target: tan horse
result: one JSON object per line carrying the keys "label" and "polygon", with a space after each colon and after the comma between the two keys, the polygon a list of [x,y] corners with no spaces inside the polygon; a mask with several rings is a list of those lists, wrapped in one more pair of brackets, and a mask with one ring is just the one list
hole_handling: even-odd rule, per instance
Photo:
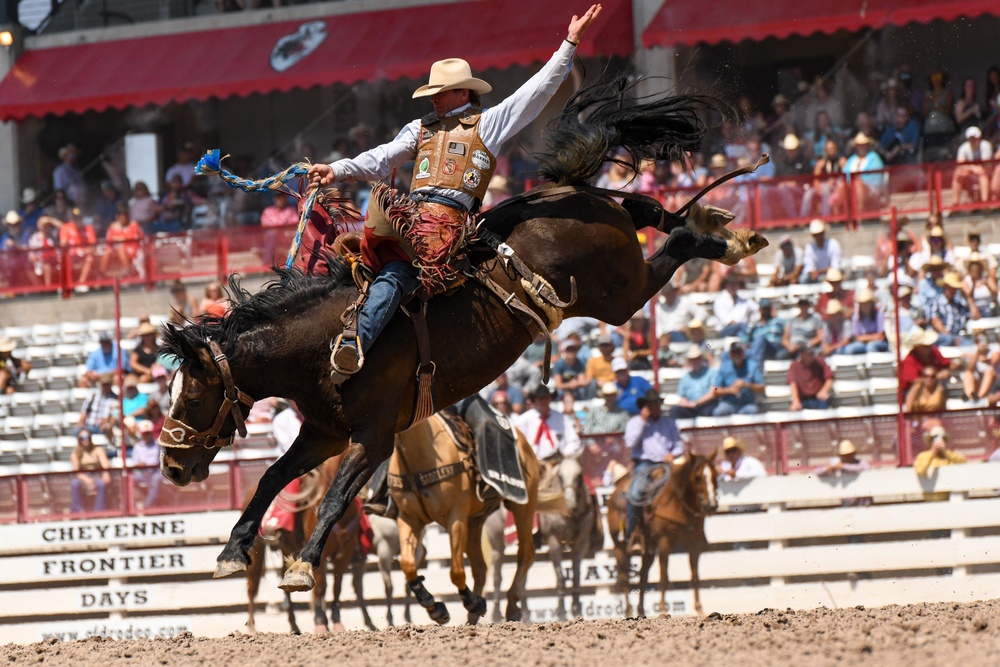
{"label": "tan horse", "polygon": [[[637,615],[645,617],[644,598],[648,582],[648,574],[654,558],[659,555],[660,579],[658,586],[661,612],[669,613],[666,604],[666,591],[669,585],[668,558],[672,551],[688,552],[695,610],[700,616],[703,612],[700,600],[698,563],[701,554],[707,547],[704,525],[706,515],[717,509],[715,455],[709,458],[691,453],[680,465],[675,465],[665,488],[649,507],[645,508],[644,519],[636,529],[643,531],[643,549],[641,561]],[[624,522],[626,509],[625,494],[633,477],[630,473],[618,481],[608,504],[607,518],[617,563],[617,577],[616,590],[624,594],[626,603],[626,616],[631,615],[630,590],[631,559],[624,536]]]}
{"label": "tan horse", "polygon": [[[390,487],[393,499],[399,508],[400,564],[412,593],[436,623],[443,624],[451,620],[447,608],[427,591],[418,575],[415,555],[423,529],[431,523],[438,523],[449,532],[451,550],[451,578],[467,611],[469,623],[474,625],[486,612],[486,602],[482,595],[487,569],[481,542],[482,529],[487,516],[499,506],[499,498],[494,493],[484,494],[486,501],[482,500],[477,492],[470,453],[460,449],[440,415],[434,415],[398,435],[389,466],[389,475],[410,480],[405,490],[390,477]],[[561,494],[551,494],[541,499],[538,492],[539,472],[537,458],[524,436],[517,431],[517,446],[529,499],[524,505],[503,502],[514,515],[518,538],[517,570],[507,596],[506,620],[511,621],[521,620],[520,596],[535,550],[532,538],[532,525],[535,512],[565,512],[565,502]],[[473,590],[468,588],[464,563],[465,554],[469,559],[474,581]],[[418,490],[414,489],[414,480],[422,479],[433,480]]]}
{"label": "tan horse", "polygon": [[[355,593],[368,625],[372,628],[365,606],[361,581],[364,571],[364,561],[356,558],[359,552],[360,524],[360,511],[355,502],[332,530],[326,542],[320,566],[316,572],[316,585],[312,590],[312,607],[315,623],[313,632],[322,633],[330,631],[327,617],[323,608],[326,590],[326,567],[330,564],[334,577],[334,593],[330,608],[334,630],[342,630],[339,600],[342,583],[348,569],[352,567]],[[314,531],[318,518],[318,507],[343,459],[342,455],[328,460],[319,468],[303,477],[303,488],[298,497],[284,499],[294,513],[295,530],[289,531],[278,529],[272,543],[282,552],[282,570],[293,561]],[[256,634],[255,619],[255,602],[264,568],[264,554],[268,541],[258,535],[251,550],[251,560],[247,573],[248,609],[247,629],[250,634]],[[296,622],[290,594],[286,593],[284,602],[291,631],[295,634],[301,634]]]}

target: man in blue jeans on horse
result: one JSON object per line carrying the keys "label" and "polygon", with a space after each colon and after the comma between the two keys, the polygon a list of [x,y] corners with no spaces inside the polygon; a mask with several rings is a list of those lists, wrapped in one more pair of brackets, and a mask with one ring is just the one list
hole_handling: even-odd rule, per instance
{"label": "man in blue jeans on horse", "polygon": [[600,14],[601,4],[592,5],[582,17],[573,16],[565,40],[547,63],[512,95],[493,108],[481,109],[480,95],[491,90],[489,83],[473,77],[469,63],[456,57],[433,63],[428,84],[420,87],[412,97],[430,97],[434,112],[407,124],[394,140],[349,159],[311,166],[309,174],[311,185],[325,188],[334,182],[375,181],[388,178],[395,168],[414,161],[410,196],[402,195],[381,183],[374,184],[360,250],[363,263],[377,275],[359,312],[356,337],[342,336],[331,355],[334,382],[340,383],[363,367],[364,356],[396,311],[403,297],[421,286],[437,285],[448,272],[448,263],[461,248],[468,214],[477,210],[494,171],[500,147],[539,115],[570,72],[576,48],[591,22]]}
{"label": "man in blue jeans on horse", "polygon": [[625,540],[632,552],[641,551],[638,540],[632,539],[639,521],[643,505],[648,504],[646,496],[649,485],[649,475],[654,468],[666,465],[664,478],[669,478],[670,466],[685,454],[684,444],[675,420],[662,413],[662,399],[657,391],[651,388],[636,401],[641,413],[629,419],[624,436],[624,443],[630,452],[633,463],[632,480],[626,495],[627,505],[625,527]]}

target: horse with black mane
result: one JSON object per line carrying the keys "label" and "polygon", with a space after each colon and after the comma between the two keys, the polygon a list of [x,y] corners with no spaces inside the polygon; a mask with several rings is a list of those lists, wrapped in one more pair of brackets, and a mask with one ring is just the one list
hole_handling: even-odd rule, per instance
{"label": "horse with black mane", "polygon": [[[450,296],[430,299],[425,314],[435,369],[432,397],[434,406],[447,406],[477,391],[509,367],[532,340],[538,329],[527,326],[497,293],[497,288],[519,300],[549,330],[564,317],[585,316],[621,325],[655,295],[684,261],[696,256],[733,263],[767,245],[762,236],[749,230],[728,231],[724,226],[732,217],[721,210],[689,206],[685,217],[665,212],[653,199],[627,198],[623,201],[587,185],[616,146],[624,147],[635,159],[681,160],[699,148],[706,127],[700,115],[710,100],[686,95],[632,101],[628,74],[608,75],[578,91],[549,128],[547,152],[538,157],[548,187],[490,210],[481,223],[513,248],[520,260],[558,294],[569,295],[577,288],[579,297],[559,306],[534,300],[539,295],[492,252],[474,258],[481,279],[468,279]],[[231,281],[232,308],[225,318],[208,318],[184,327],[164,329],[165,348],[182,362],[171,383],[171,407],[161,437],[163,475],[179,486],[204,479],[218,450],[232,441],[255,397],[280,396],[295,400],[305,421],[291,448],[263,474],[256,494],[233,529],[219,557],[215,575],[221,578],[246,569],[259,522],[271,500],[288,482],[332,456],[347,452],[321,508],[318,526],[297,561],[286,572],[281,586],[285,591],[310,589],[326,536],[376,469],[392,453],[394,434],[409,427],[416,413],[418,337],[404,314],[396,313],[367,357],[363,369],[338,387],[330,380],[330,345],[342,328],[341,315],[359,295],[347,263],[331,257],[329,275],[311,276],[296,270],[276,269],[279,280],[253,296]],[[648,226],[670,234],[660,250],[645,261],[635,230]]]}

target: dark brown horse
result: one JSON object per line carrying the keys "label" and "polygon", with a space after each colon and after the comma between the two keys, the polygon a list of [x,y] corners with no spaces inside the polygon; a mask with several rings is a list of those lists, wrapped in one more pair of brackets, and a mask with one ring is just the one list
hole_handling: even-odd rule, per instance
{"label": "dark brown horse", "polygon": [[[331,567],[334,580],[334,589],[330,607],[334,630],[342,630],[339,603],[342,581],[351,568],[355,594],[368,626],[373,627],[365,607],[362,579],[365,570],[363,555],[360,551],[360,510],[353,504],[333,529],[325,544],[317,574],[317,584],[312,591],[312,608],[315,622],[314,633],[329,632],[330,626],[324,608],[326,588],[326,568]],[[318,520],[318,506],[341,462],[341,457],[336,457],[325,462],[323,466],[303,477],[303,489],[298,497],[278,501],[287,503],[294,516],[295,528],[291,530],[278,529],[269,541],[281,551],[283,571],[293,561],[314,531]],[[247,630],[255,635],[255,601],[264,568],[264,552],[268,545],[268,539],[257,537],[250,551],[250,562],[247,572],[248,612]],[[300,634],[289,593],[285,592],[285,602],[290,629],[295,634]]]}
{"label": "dark brown horse", "polygon": [[[681,464],[674,467],[665,489],[645,511],[645,522],[636,530],[643,530],[643,549],[641,560],[637,615],[645,616],[644,598],[648,582],[648,573],[655,556],[659,556],[660,578],[658,589],[660,593],[660,609],[667,614],[666,593],[669,584],[668,569],[668,557],[672,551],[688,552],[695,609],[697,615],[702,613],[699,590],[698,559],[707,546],[704,529],[705,516],[717,508],[714,453],[712,458],[690,454]],[[626,616],[631,615],[630,590],[631,559],[624,536],[625,494],[633,477],[630,473],[618,481],[608,504],[607,520],[614,547],[617,566],[616,590],[626,596]]]}
{"label": "dark brown horse", "polygon": [[[358,295],[345,263],[331,259],[331,275],[313,277],[279,270],[280,280],[254,296],[234,288],[228,317],[163,330],[166,348],[183,362],[172,380],[170,414],[161,435],[163,475],[179,486],[204,479],[217,452],[241,426],[253,397],[278,396],[295,400],[305,420],[299,435],[287,453],[264,473],[255,496],[233,529],[217,563],[216,577],[245,570],[258,525],[270,501],[288,482],[332,456],[346,452],[345,460],[321,505],[319,527],[280,584],[284,590],[306,590],[313,585],[312,571],[319,565],[324,539],[380,463],[391,455],[395,434],[409,426],[415,412],[418,348],[414,328],[404,314],[397,312],[367,357],[363,370],[338,387],[330,381],[330,344],[342,328],[340,316]],[[727,222],[723,213],[693,209],[687,220],[654,208],[640,209],[587,189],[586,180],[595,176],[612,147],[621,145],[643,156],[680,160],[686,150],[697,150],[703,132],[695,102],[685,98],[631,104],[624,74],[619,80],[579,91],[549,134],[549,155],[541,155],[542,173],[558,188],[549,195],[512,202],[491,211],[486,222],[530,268],[567,299],[574,279],[580,298],[561,311],[538,308],[522,286],[494,256],[480,263],[492,279],[554,325],[559,317],[586,316],[621,325],[657,293],[685,260],[696,257],[734,261],[732,241],[698,231]],[[437,407],[446,406],[476,392],[510,366],[534,336],[491,290],[470,279],[453,296],[431,299],[426,315],[436,372],[432,396]],[[647,225],[671,234],[660,250],[646,262],[635,231]],[[748,231],[736,253],[751,254],[767,244],[761,236]]]}

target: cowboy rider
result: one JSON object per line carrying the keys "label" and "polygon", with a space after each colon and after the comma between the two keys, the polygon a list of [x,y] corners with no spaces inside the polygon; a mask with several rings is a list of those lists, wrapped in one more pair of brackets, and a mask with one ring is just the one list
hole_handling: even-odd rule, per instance
{"label": "cowboy rider", "polygon": [[[467,214],[476,209],[487,189],[500,147],[538,116],[570,72],[575,51],[591,22],[600,14],[601,4],[595,4],[581,17],[573,15],[564,42],[540,71],[500,104],[487,109],[480,109],[480,95],[491,90],[491,85],[473,76],[468,62],[455,58],[435,62],[430,69],[429,83],[415,90],[413,98],[430,97],[434,113],[408,123],[393,140],[350,159],[312,166],[309,171],[311,185],[325,188],[334,182],[374,181],[388,178],[395,168],[415,161],[410,197],[420,219],[432,226],[443,217],[464,223]],[[391,227],[376,229],[370,212],[361,246],[362,260],[377,276],[358,315],[356,341],[345,336],[330,357],[339,383],[361,368],[365,354],[392,317],[404,296],[419,287],[420,268],[413,266],[412,247],[408,253]]]}
{"label": "cowboy rider", "polygon": [[641,507],[632,501],[645,494],[649,471],[661,464],[671,465],[685,454],[684,446],[676,421],[662,413],[662,398],[656,389],[651,388],[635,402],[640,410],[638,415],[632,417],[627,424],[624,435],[624,442],[631,454],[633,463],[632,480],[626,496],[627,503],[625,529],[625,540],[633,552],[638,543],[633,543],[632,538],[641,515]]}

